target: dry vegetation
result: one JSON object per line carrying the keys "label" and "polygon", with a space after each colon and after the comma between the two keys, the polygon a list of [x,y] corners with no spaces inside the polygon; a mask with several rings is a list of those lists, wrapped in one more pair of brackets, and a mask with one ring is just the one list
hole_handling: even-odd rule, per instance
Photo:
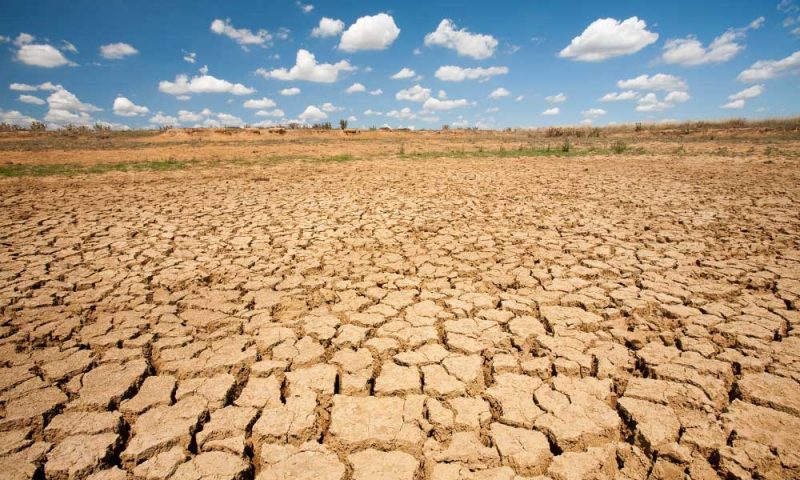
{"label": "dry vegetation", "polygon": [[771,479],[800,477],[800,120],[493,131],[216,130],[0,132],[0,469],[2,478],[271,480],[276,479],[652,479],[715,478]]}

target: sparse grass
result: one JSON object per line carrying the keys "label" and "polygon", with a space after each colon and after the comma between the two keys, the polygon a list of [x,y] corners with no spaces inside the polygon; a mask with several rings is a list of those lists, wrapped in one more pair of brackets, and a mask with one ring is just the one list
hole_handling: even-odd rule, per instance
{"label": "sparse grass", "polygon": [[627,144],[623,141],[621,140],[617,140],[612,144],[611,149],[611,151],[616,154],[621,154],[626,152],[628,148]]}
{"label": "sparse grass", "polygon": [[351,161],[355,159],[354,155],[348,154],[340,154],[336,155],[326,156],[312,159],[309,161],[322,163],[335,162],[334,163]]}
{"label": "sparse grass", "polygon": [[38,177],[59,175],[66,176],[112,172],[170,171],[175,170],[181,170],[187,167],[187,163],[174,160],[168,159],[141,162],[112,163],[91,165],[69,164],[41,164],[37,165],[25,164],[12,164],[0,165],[0,177],[16,177],[33,176]]}

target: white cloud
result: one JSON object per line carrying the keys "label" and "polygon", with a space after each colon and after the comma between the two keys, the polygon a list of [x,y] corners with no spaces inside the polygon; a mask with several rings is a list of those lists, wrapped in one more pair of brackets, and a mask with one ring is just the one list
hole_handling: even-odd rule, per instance
{"label": "white cloud", "polygon": [[213,114],[209,109],[205,109],[198,113],[193,112],[185,110],[178,110],[178,117],[181,123],[196,123],[200,122],[204,119]]}
{"label": "white cloud", "polygon": [[119,116],[130,117],[147,114],[150,113],[149,109],[145,106],[140,106],[135,104],[127,98],[120,96],[115,99],[113,103],[113,113]]}
{"label": "white cloud", "polygon": [[336,81],[340,72],[346,72],[355,70],[348,61],[342,60],[334,64],[322,63],[317,63],[315,56],[310,52],[301,48],[297,53],[296,60],[296,64],[290,69],[281,68],[270,71],[263,69],[259,69],[255,72],[265,78],[272,78],[287,81],[302,80],[320,83],[332,83]]}
{"label": "white cloud", "polygon": [[343,30],[345,25],[343,21],[326,17],[323,17],[320,21],[318,26],[313,29],[311,33],[311,37],[323,38],[338,36]]}
{"label": "white cloud", "polygon": [[641,112],[659,112],[673,107],[675,105],[658,99],[655,93],[650,92],[638,100],[636,111]]}
{"label": "white cloud", "polygon": [[731,100],[748,99],[756,97],[762,94],[764,90],[764,86],[762,84],[758,84],[740,91],[728,97]]}
{"label": "white cloud", "polygon": [[375,90],[368,91],[370,95],[375,96],[383,94],[383,93],[382,89],[375,89]]}
{"label": "white cloud", "polygon": [[32,122],[37,121],[33,118],[25,115],[18,111],[14,110],[6,110],[0,109],[0,123],[4,123],[24,127],[28,127]]}
{"label": "white cloud", "polygon": [[668,40],[663,47],[662,61],[669,64],[677,64],[685,66],[694,66],[713,63],[724,63],[735,57],[745,47],[736,41],[745,38],[747,30],[760,28],[764,22],[764,17],[759,17],[746,27],[737,29],[731,28],[716,38],[706,47],[692,35],[685,38]]}
{"label": "white cloud", "polygon": [[244,47],[251,45],[265,46],[267,42],[271,41],[272,37],[267,30],[261,29],[255,32],[245,28],[236,29],[231,23],[230,19],[220,20],[222,19],[214,19],[210,26],[210,30],[214,33],[226,36],[232,39],[238,44]]}
{"label": "white cloud", "polygon": [[202,75],[207,75],[209,70],[207,65],[203,65],[202,67],[198,69],[199,73]]}
{"label": "white cloud", "polygon": [[254,93],[255,89],[243,85],[238,83],[232,83],[222,79],[218,79],[210,75],[193,76],[190,80],[187,75],[177,75],[174,82],[164,80],[159,82],[159,91],[174,95],[180,95],[192,93],[229,93],[235,95],[248,95]]}
{"label": "white cloud", "polygon": [[688,92],[682,91],[674,91],[668,93],[665,98],[664,97],[665,102],[674,103],[683,103],[691,99],[691,97]]}
{"label": "white cloud", "polygon": [[737,78],[741,81],[746,82],[752,82],[768,80],[784,74],[797,74],[800,70],[800,51],[797,51],[792,54],[780,60],[765,60],[757,61],[747,69],[741,72]]}
{"label": "white cloud", "polygon": [[103,110],[91,104],[82,102],[73,94],[61,86],[48,83],[42,84],[37,88],[44,90],[53,90],[47,99],[48,107],[48,112],[45,117],[45,120],[55,126],[62,126],[67,124],[84,125],[90,125],[92,121],[91,113]]}
{"label": "white cloud", "polygon": [[185,55],[183,56],[183,60],[189,63],[195,64],[196,60],[196,53],[194,52],[185,52]]}
{"label": "white cloud", "polygon": [[402,69],[390,77],[392,79],[398,80],[399,79],[406,79],[414,77],[417,73],[415,71],[407,67],[403,67]]}
{"label": "white cloud", "polygon": [[345,92],[349,94],[355,93],[364,92],[366,91],[366,87],[363,84],[359,83],[354,83],[346,89]]}
{"label": "white cloud", "polygon": [[24,103],[27,103],[37,105],[44,105],[46,102],[42,99],[36,96],[23,94],[18,97],[18,100]]}
{"label": "white cloud", "polygon": [[293,96],[298,94],[301,93],[301,89],[296,87],[292,87],[290,88],[286,88],[282,89],[279,93],[283,96]]}
{"label": "white cloud", "polygon": [[312,12],[315,8],[313,4],[305,4],[301,3],[300,0],[296,1],[296,5],[300,8],[303,13],[308,13]]}
{"label": "white cloud", "polygon": [[525,97],[522,95],[520,95],[515,98],[515,101],[519,102],[523,101]]}
{"label": "white cloud", "polygon": [[68,51],[74,53],[78,53],[78,49],[75,46],[75,45],[70,42],[66,40],[62,40],[62,46],[59,48],[64,51]]}
{"label": "white cloud", "polygon": [[726,109],[741,109],[745,106],[745,102],[746,103],[744,99],[737,99],[739,100],[734,100],[725,104],[721,106],[721,108]]}
{"label": "white cloud", "polygon": [[365,16],[361,17],[342,34],[339,45],[339,49],[350,52],[361,50],[383,50],[389,47],[396,39],[399,36],[400,30],[396,25],[392,16],[385,13],[380,13],[373,16]]}
{"label": "white cloud", "polygon": [[546,96],[545,99],[548,102],[556,104],[565,102],[566,101],[568,97],[563,93],[558,93],[558,94],[550,96]]}
{"label": "white cloud", "polygon": [[17,91],[35,91],[39,88],[38,87],[22,83],[13,83],[9,85],[10,90]]}
{"label": "white cloud", "polygon": [[298,117],[299,119],[304,120],[320,120],[328,118],[327,114],[314,105],[309,105]]}
{"label": "white cloud", "polygon": [[36,66],[46,68],[53,68],[68,65],[74,65],[74,63],[67,59],[59,50],[48,44],[22,44],[16,54],[16,59],[27,65]]}
{"label": "white cloud", "polygon": [[423,105],[423,109],[429,111],[445,111],[457,108],[465,107],[469,106],[469,102],[465,99],[451,100],[442,100],[435,98],[431,97],[426,100]]}
{"label": "white cloud", "polygon": [[639,93],[635,91],[631,90],[628,90],[620,92],[611,92],[606,94],[598,100],[604,102],[624,101],[637,99],[639,97]]}
{"label": "white cloud", "polygon": [[14,45],[19,47],[23,45],[32,43],[36,39],[33,35],[23,32],[21,32],[14,41]]}
{"label": "white cloud", "polygon": [[255,113],[256,116],[281,117],[285,116],[285,112],[283,110],[279,109],[275,108],[277,109],[269,110],[260,110]]}
{"label": "white cloud", "polygon": [[260,99],[250,99],[244,102],[243,106],[246,108],[255,109],[262,109],[275,107],[276,103],[271,99],[264,97]]}
{"label": "white cloud", "polygon": [[100,53],[103,58],[110,60],[117,60],[125,58],[127,56],[135,55],[139,53],[137,49],[126,43],[119,42],[117,43],[108,44],[100,46]]}
{"label": "white cloud", "polygon": [[386,116],[397,119],[412,119],[416,118],[416,114],[413,113],[410,108],[406,107],[399,110],[393,110],[387,113]]}
{"label": "white cloud", "polygon": [[240,118],[236,116],[226,113],[218,113],[217,118],[221,124],[226,126],[233,127],[238,127],[244,125],[244,121]]}
{"label": "white cloud", "polygon": [[488,97],[492,99],[497,99],[510,96],[511,94],[508,90],[502,87],[499,87],[491,92]]}
{"label": "white cloud", "polygon": [[449,81],[460,82],[466,80],[487,79],[493,76],[508,74],[509,69],[504,66],[483,68],[485,67],[467,68],[447,65],[439,67],[435,73],[435,77],[443,81]]}
{"label": "white cloud", "polygon": [[689,89],[686,81],[679,77],[667,74],[659,73],[652,76],[644,74],[634,78],[626,80],[621,80],[617,82],[617,87],[624,89],[666,91],[683,91]]}
{"label": "white cloud", "polygon": [[548,116],[557,115],[560,113],[560,109],[557,107],[553,107],[548,109],[547,109],[542,112],[541,115]]}
{"label": "white cloud", "polygon": [[187,101],[191,99],[191,96],[187,95],[180,95],[176,96],[176,99],[180,101]]}
{"label": "white cloud", "polygon": [[371,109],[368,109],[363,112],[363,114],[369,116],[376,116],[383,115],[383,113],[378,111],[375,111]]}
{"label": "white cloud", "polygon": [[488,113],[495,113],[499,111],[500,110],[499,107],[489,107],[491,108],[487,108],[485,112]]}
{"label": "white cloud", "polygon": [[330,113],[345,110],[341,107],[338,107],[329,102],[326,102],[322,104],[321,109],[322,111]]}
{"label": "white cloud", "polygon": [[401,100],[417,102],[423,102],[430,98],[431,94],[431,90],[423,87],[419,85],[415,85],[415,86],[405,89],[398,91],[396,95],[396,100]]}
{"label": "white cloud", "polygon": [[581,115],[587,118],[596,118],[601,116],[606,115],[607,112],[605,110],[597,108],[591,108],[581,112]]}
{"label": "white cloud", "polygon": [[463,29],[457,30],[455,24],[449,19],[443,19],[439,24],[436,30],[426,35],[424,41],[426,46],[440,46],[455,50],[460,56],[469,56],[476,59],[485,59],[492,56],[499,42],[492,35],[470,33],[467,29]]}
{"label": "white cloud", "polygon": [[730,109],[742,109],[746,104],[746,100],[760,96],[763,92],[765,90],[763,85],[760,84],[749,87],[729,96],[729,102],[721,106],[721,108]]}
{"label": "white cloud", "polygon": [[162,112],[159,112],[148,120],[152,124],[165,126],[170,125],[175,125],[179,123],[178,119],[175,117],[163,114]]}
{"label": "white cloud", "polygon": [[589,62],[600,61],[617,56],[630,55],[655,42],[658,38],[658,34],[647,30],[647,23],[635,16],[622,21],[611,18],[598,19],[591,23],[581,34],[573,39],[570,44],[559,53],[560,57]]}

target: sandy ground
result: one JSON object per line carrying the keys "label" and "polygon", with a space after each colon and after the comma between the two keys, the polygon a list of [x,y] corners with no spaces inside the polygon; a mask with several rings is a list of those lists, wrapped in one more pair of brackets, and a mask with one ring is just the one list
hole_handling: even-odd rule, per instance
{"label": "sandy ground", "polygon": [[[220,165],[186,170],[0,180],[0,477],[118,480],[129,479],[549,479],[800,478],[800,170],[795,143],[781,144],[782,155],[766,160],[759,142],[755,153],[693,155],[718,148],[711,140],[687,146],[688,153],[670,155],[677,143],[644,139],[648,154],[562,157],[396,159],[397,142],[387,138],[354,150],[330,141],[312,147],[288,138],[285,151],[353,153],[357,160],[338,163],[287,162],[254,166]],[[41,152],[2,151],[5,161],[90,162],[92,151],[46,149]],[[410,135],[406,148],[446,149],[508,140],[503,137],[439,143]],[[106,149],[101,160],[142,157],[142,148]],[[182,146],[196,156],[238,146]],[[733,142],[730,152],[750,152],[754,145]]]}

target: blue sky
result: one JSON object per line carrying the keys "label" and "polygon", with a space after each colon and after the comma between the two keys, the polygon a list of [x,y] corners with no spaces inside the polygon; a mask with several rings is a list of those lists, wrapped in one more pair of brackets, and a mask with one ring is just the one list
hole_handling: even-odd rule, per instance
{"label": "blue sky", "polygon": [[[442,124],[496,128],[590,123],[596,125],[642,121],[788,116],[800,114],[800,7],[792,0],[671,1],[471,2],[239,1],[105,2],[73,1],[5,2],[0,24],[0,121],[24,124],[37,119],[50,125],[108,123],[120,127],[268,124],[298,120],[311,123],[350,117],[352,126],[388,125],[438,129]],[[397,79],[390,78],[403,69],[413,70]]]}

